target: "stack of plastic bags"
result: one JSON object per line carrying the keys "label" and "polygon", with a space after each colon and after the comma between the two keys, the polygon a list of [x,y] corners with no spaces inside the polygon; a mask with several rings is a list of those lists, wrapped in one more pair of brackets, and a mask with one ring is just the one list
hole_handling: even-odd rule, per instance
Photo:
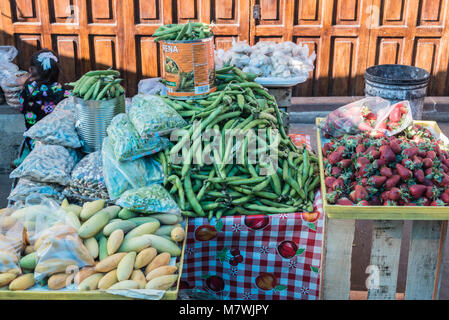
{"label": "stack of plastic bags", "polygon": [[9,200],[16,202],[21,201],[25,201],[27,197],[35,193],[41,194],[58,201],[62,201],[63,198],[62,191],[64,187],[70,185],[71,175],[73,169],[80,159],[80,155],[77,149],[81,146],[80,141],[75,129],[75,120],[73,114],[73,100],[69,98],[63,100],[58,104],[53,112],[45,117],[23,134],[25,136],[35,140],[35,147],[25,159],[21,165],[10,174],[10,178],[20,178],[16,186],[8,197]]}
{"label": "stack of plastic bags", "polygon": [[28,73],[24,71],[20,71],[17,65],[12,62],[17,55],[18,52],[16,48],[11,46],[0,46],[0,86],[4,94],[7,104],[11,106],[16,108],[20,107],[19,96],[25,82],[28,77]]}
{"label": "stack of plastic bags", "polygon": [[309,49],[306,45],[296,44],[292,42],[285,42],[277,43],[270,41],[262,41],[251,47],[245,42],[237,42],[233,41],[233,46],[226,52],[222,49],[215,52],[215,64],[218,69],[227,63],[240,68],[245,72],[251,72],[265,78],[300,78],[307,79],[310,71],[314,68],[313,64],[316,57],[315,52],[309,53]]}
{"label": "stack of plastic bags", "polygon": [[107,130],[109,136],[103,141],[102,152],[103,170],[106,185],[110,199],[115,200],[117,205],[141,212],[159,212],[180,213],[179,208],[169,194],[161,184],[164,179],[162,167],[152,156],[170,146],[170,142],[166,137],[174,130],[187,124],[181,116],[158,96],[139,94],[133,98],[128,114],[120,114],[115,116]]}

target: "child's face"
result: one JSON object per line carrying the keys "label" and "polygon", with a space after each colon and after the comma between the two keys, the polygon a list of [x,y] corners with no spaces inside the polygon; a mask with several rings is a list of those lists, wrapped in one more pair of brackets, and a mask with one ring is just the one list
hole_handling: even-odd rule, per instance
{"label": "child's face", "polygon": [[35,66],[30,66],[29,71],[30,75],[32,79],[38,79],[39,77],[38,71],[37,70]]}

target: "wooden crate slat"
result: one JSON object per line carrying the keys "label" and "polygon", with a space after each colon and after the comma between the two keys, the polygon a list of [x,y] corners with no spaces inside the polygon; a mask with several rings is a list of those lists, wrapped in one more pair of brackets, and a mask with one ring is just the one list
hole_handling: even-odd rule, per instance
{"label": "wooden crate slat", "polygon": [[324,249],[323,256],[325,259],[322,265],[321,284],[321,299],[328,300],[338,300],[343,299],[348,300],[350,296],[350,285],[351,265],[352,247],[354,238],[355,224],[355,220],[331,220],[326,217]]}
{"label": "wooden crate slat", "polygon": [[401,243],[403,225],[403,221],[398,221],[376,220],[373,227],[373,240],[371,254],[370,265],[379,268],[379,287],[377,288],[368,289],[368,300],[394,300],[396,297],[396,291]]}
{"label": "wooden crate slat", "polygon": [[438,261],[441,257],[440,242],[442,221],[413,221],[410,249],[406,285],[406,289],[405,300],[428,300],[432,299],[434,291],[435,279]]}

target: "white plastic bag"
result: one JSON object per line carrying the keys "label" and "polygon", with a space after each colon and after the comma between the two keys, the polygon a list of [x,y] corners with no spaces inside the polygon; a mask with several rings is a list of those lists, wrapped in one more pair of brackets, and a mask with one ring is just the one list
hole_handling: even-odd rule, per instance
{"label": "white plastic bag", "polygon": [[117,160],[114,153],[108,137],[104,139],[102,150],[102,156],[104,177],[109,195],[111,199],[116,199],[123,193],[128,190],[145,186],[155,183],[161,183],[163,180],[163,170],[159,163],[149,157],[141,158],[131,161],[121,161]]}
{"label": "white plastic bag", "polygon": [[153,78],[143,79],[139,81],[138,86],[138,93],[145,94],[155,94],[166,95],[167,93],[166,86],[164,85],[160,82],[161,78],[159,77],[157,78]]}
{"label": "white plastic bag", "polygon": [[39,121],[25,132],[24,131],[24,136],[46,144],[58,145],[73,148],[81,148],[81,143],[75,127],[75,119],[74,115],[71,111],[60,108],[56,108],[54,111]]}
{"label": "white plastic bag", "polygon": [[19,167],[14,170],[10,175],[10,178],[26,178],[34,181],[52,183],[57,183],[63,185],[68,185],[70,182],[70,175],[73,168],[77,161],[74,157],[75,149],[71,152],[67,149],[61,146],[54,145],[36,144],[34,148]]}

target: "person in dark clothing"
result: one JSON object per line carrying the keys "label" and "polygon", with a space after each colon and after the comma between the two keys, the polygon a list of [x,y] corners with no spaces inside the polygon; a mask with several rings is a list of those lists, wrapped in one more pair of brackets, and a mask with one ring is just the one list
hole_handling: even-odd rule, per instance
{"label": "person in dark clothing", "polygon": [[[53,111],[55,107],[58,103],[69,95],[69,92],[65,90],[63,86],[58,82],[60,72],[58,64],[58,59],[54,53],[47,48],[35,53],[31,58],[29,71],[30,75],[29,79],[25,83],[20,95],[21,111],[24,115],[26,130],[30,128],[37,122]],[[25,141],[28,149],[25,153],[29,153],[33,148],[34,144],[33,140],[27,137]],[[14,161],[14,165],[17,166],[22,162],[26,155]]]}

